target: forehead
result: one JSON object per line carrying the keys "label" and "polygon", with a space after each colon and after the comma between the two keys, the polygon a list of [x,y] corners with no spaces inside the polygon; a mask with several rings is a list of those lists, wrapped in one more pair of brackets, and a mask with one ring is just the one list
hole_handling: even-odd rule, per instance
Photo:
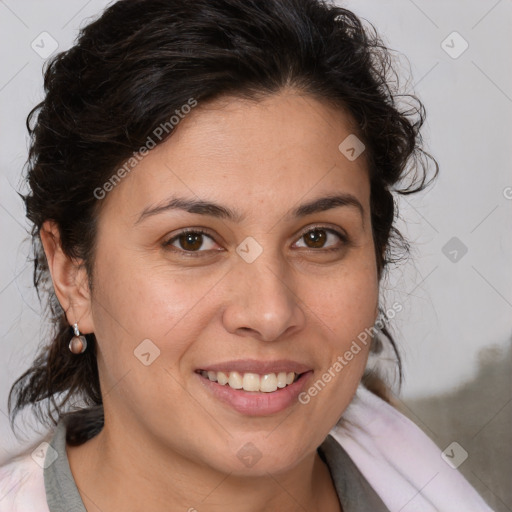
{"label": "forehead", "polygon": [[352,120],[343,110],[332,107],[309,96],[291,92],[282,92],[257,101],[229,97],[199,105],[189,114],[182,119],[169,139],[149,152],[108,196],[108,203],[132,219],[149,205],[164,201],[171,195],[182,195],[221,202],[251,216],[273,211],[281,213],[300,201],[336,191],[355,194],[366,208],[369,204],[369,183],[365,155],[351,161],[340,151],[339,145],[354,132]]}

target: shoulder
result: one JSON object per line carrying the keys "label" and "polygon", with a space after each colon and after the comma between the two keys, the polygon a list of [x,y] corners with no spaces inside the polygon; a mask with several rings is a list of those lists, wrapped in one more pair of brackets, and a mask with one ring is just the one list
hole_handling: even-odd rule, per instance
{"label": "shoulder", "polygon": [[463,510],[475,512],[493,512],[459,471],[450,466],[442,456],[442,451],[421,429],[391,405],[369,391],[361,385],[339,423],[329,432],[343,447],[353,461],[390,510],[400,510],[404,512],[420,510],[424,512]]}
{"label": "shoulder", "polygon": [[46,494],[44,482],[44,462],[49,443],[42,442],[35,450],[18,455],[0,466],[0,512],[49,512],[46,498]]}

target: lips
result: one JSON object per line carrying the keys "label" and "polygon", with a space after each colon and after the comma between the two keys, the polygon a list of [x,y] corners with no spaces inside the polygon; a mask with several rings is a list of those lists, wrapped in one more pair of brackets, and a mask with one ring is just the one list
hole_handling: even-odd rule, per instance
{"label": "lips", "polygon": [[205,389],[209,396],[215,397],[218,401],[244,415],[255,416],[264,416],[278,413],[296,404],[298,396],[310,380],[314,372],[311,366],[297,361],[283,359],[270,361],[264,361],[253,359],[243,359],[205,365],[194,370],[199,378],[197,382]]}
{"label": "lips", "polygon": [[309,366],[302,363],[290,360],[284,360],[264,361],[252,359],[245,359],[243,360],[235,360],[203,366],[195,370],[199,373],[202,371],[225,372],[253,373],[261,375],[284,372],[287,373],[293,372],[297,374],[301,374],[313,369]]}
{"label": "lips", "polygon": [[[210,379],[210,373],[216,374],[218,379],[224,372],[207,371],[195,372],[198,378],[198,382],[210,397],[216,398],[219,402],[243,415],[260,417],[278,413],[298,404],[298,397],[308,384],[315,373],[311,370],[298,375],[293,372],[288,373],[282,372],[278,374],[276,382],[267,382],[267,379],[276,379],[276,373],[264,374],[264,384],[256,373],[244,373],[242,381],[240,381],[241,374],[235,371],[229,373],[229,381],[234,379],[233,383],[237,388],[232,387],[230,381],[223,385],[219,382]],[[289,385],[287,380],[283,386],[282,375],[291,376],[296,375],[295,379]],[[251,382],[244,382],[249,375]],[[256,390],[255,384],[260,388]],[[237,389],[242,385],[243,389]]]}

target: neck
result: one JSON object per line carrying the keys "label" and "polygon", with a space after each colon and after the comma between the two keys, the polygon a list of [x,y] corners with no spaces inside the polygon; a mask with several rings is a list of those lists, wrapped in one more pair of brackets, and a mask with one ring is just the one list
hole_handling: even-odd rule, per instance
{"label": "neck", "polygon": [[234,510],[238,512],[262,512],[268,510],[279,510],[285,512],[327,510],[337,512],[341,510],[328,468],[316,451],[303,459],[293,468],[278,474],[267,473],[262,476],[239,476],[228,473],[222,473],[173,451],[157,446],[148,440],[140,442],[144,437],[130,429],[130,436],[126,435],[127,430],[109,429],[107,422],[102,431],[92,439],[77,447],[66,447],[71,469],[87,512],[101,512],[150,510],[154,512],[186,511],[215,512]]}

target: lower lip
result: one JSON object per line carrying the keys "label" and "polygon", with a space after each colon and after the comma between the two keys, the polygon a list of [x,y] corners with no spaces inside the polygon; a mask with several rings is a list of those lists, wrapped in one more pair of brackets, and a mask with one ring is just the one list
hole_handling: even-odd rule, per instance
{"label": "lower lip", "polygon": [[298,396],[306,386],[307,381],[313,372],[309,371],[302,374],[297,381],[285,387],[272,392],[250,392],[242,390],[233,389],[228,385],[221,385],[197,373],[196,374],[207,390],[223,403],[227,404],[237,411],[242,414],[254,416],[263,416],[281,412],[297,402],[298,404]]}

